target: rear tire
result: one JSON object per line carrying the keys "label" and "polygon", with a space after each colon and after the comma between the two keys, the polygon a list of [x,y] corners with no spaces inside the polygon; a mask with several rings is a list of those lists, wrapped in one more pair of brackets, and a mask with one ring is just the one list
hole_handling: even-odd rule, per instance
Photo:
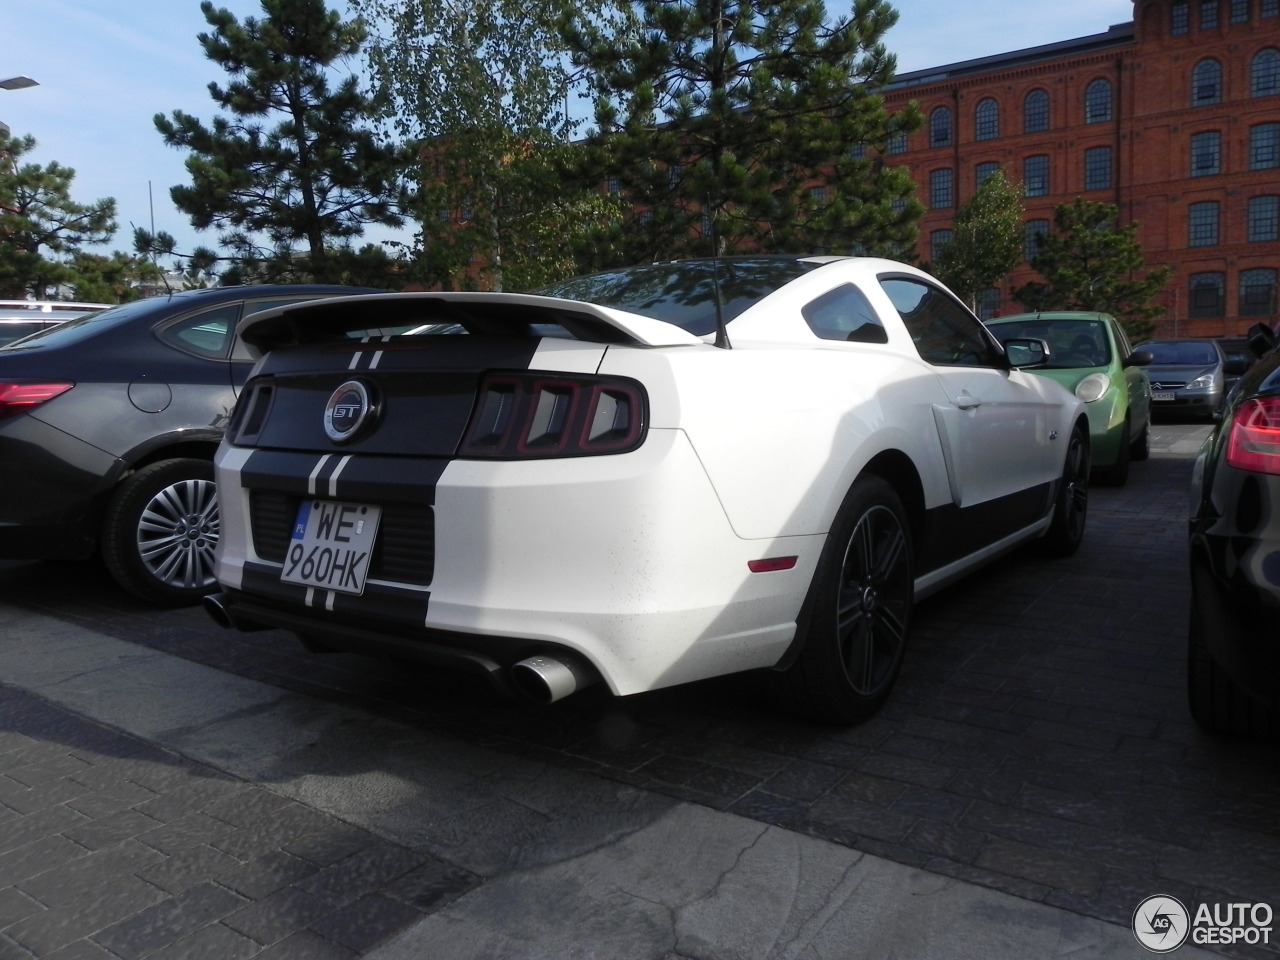
{"label": "rear tire", "polygon": [[1064,557],[1075,553],[1082,542],[1087,516],[1090,464],[1088,442],[1082,428],[1078,425],[1072,430],[1056,495],[1053,520],[1042,542],[1045,549],[1053,556]]}
{"label": "rear tire", "polygon": [[810,719],[837,724],[853,724],[872,716],[887,699],[902,665],[912,608],[914,576],[910,527],[904,507],[891,486],[878,476],[863,476],[853,485],[836,517],[817,569],[801,620],[804,625],[799,656],[787,670],[768,675],[779,700],[792,711]]}
{"label": "rear tire", "polygon": [[199,459],[185,458],[161,461],[142,468],[123,480],[113,495],[106,512],[100,549],[107,569],[124,589],[148,602],[164,606],[193,605],[217,586],[213,574],[214,551],[219,538],[219,515],[212,462]]}

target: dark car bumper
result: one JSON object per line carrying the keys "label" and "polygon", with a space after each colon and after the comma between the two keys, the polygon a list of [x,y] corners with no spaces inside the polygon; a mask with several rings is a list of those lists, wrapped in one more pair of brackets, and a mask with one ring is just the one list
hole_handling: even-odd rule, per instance
{"label": "dark car bumper", "polygon": [[1203,416],[1207,417],[1215,415],[1220,409],[1223,397],[1221,393],[1178,391],[1159,391],[1168,397],[1164,399],[1157,399],[1153,390],[1152,410],[1154,414],[1170,414]]}
{"label": "dark car bumper", "polygon": [[[1232,679],[1253,696],[1273,703],[1280,702],[1280,476],[1245,473],[1221,467],[1215,478],[1212,503],[1204,503],[1191,525],[1191,565],[1193,601],[1204,624],[1203,640],[1211,656]],[[1213,503],[1229,505],[1220,511]]]}
{"label": "dark car bumper", "polygon": [[21,416],[0,422],[0,546],[0,559],[81,559],[92,554],[96,546],[104,503],[125,466],[118,458],[31,417]]}

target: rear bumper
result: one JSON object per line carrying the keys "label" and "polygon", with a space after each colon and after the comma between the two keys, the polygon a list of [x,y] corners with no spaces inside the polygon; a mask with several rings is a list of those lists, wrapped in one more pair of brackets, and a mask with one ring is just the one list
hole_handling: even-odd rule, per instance
{"label": "rear bumper", "polygon": [[1280,508],[1280,477],[1242,473],[1218,463],[1209,500],[1202,500],[1198,486],[1203,476],[1203,459],[1198,464],[1193,486],[1199,508],[1192,519],[1190,542],[1193,615],[1201,617],[1203,640],[1212,657],[1235,682],[1256,697],[1274,703],[1280,702],[1280,548],[1280,528],[1275,515]]}
{"label": "rear bumper", "polygon": [[[616,694],[627,694],[777,663],[795,634],[795,622],[825,538],[820,535],[747,541],[735,535],[700,463],[682,431],[652,429],[643,447],[625,455],[521,462],[454,461],[444,465],[430,489],[387,491],[395,496],[430,497],[434,518],[434,569],[429,583],[416,585],[371,579],[361,597],[279,583],[280,565],[259,556],[249,535],[249,499],[254,482],[253,452],[224,445],[218,456],[218,481],[222,496],[222,531],[216,575],[247,619],[317,637],[345,649],[381,651],[428,660],[463,660],[489,674],[533,653],[566,650],[586,660]],[[796,555],[793,569],[767,573],[750,573],[748,560]],[[377,492],[366,487],[353,496],[337,484],[331,497],[359,500]]]}
{"label": "rear bumper", "polygon": [[99,449],[31,417],[23,415],[0,423],[0,548],[0,559],[82,559],[94,553],[99,535],[103,506],[124,467],[120,460]]}

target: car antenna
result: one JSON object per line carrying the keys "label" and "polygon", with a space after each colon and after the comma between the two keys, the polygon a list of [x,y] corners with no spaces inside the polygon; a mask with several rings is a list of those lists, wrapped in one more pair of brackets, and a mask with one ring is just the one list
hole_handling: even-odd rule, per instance
{"label": "car antenna", "polygon": [[[709,212],[708,216],[710,229],[710,236],[712,247],[712,257],[716,334],[714,346],[724,349],[731,349],[731,344],[728,338],[721,299],[721,288],[719,272],[719,241],[716,230],[713,212]],[[708,210],[712,211],[711,199],[708,195]]]}

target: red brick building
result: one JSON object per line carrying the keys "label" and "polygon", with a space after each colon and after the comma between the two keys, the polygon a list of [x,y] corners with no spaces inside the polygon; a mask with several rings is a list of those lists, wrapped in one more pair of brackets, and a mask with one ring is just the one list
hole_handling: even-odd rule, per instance
{"label": "red brick building", "polygon": [[[893,147],[897,160],[910,166],[927,211],[921,222],[919,257],[931,261],[933,245],[946,240],[957,206],[970,198],[984,175],[1001,167],[1023,184],[1028,251],[1037,232],[1049,230],[1055,207],[1078,197],[1118,205],[1122,223],[1136,221],[1147,264],[1173,266],[1158,333],[1182,336],[1236,335],[1259,319],[1276,320],[1280,245],[1280,0],[1135,0],[1135,20],[1092,36],[899,75],[886,92],[891,108],[915,100],[926,117],[924,128]],[[1025,263],[983,301],[986,315],[1019,311],[1008,290],[1034,277]]]}

